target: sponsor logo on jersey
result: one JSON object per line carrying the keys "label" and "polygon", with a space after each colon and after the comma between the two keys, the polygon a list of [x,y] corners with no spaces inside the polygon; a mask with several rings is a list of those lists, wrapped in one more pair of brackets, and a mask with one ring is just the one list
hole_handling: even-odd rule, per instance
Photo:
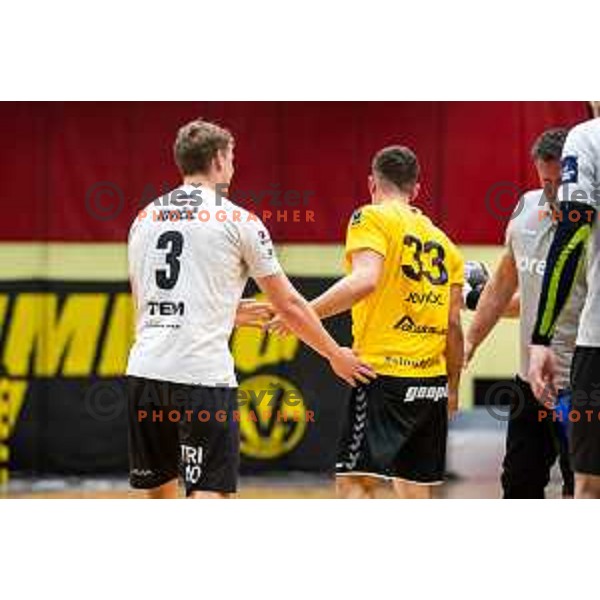
{"label": "sponsor logo on jersey", "polygon": [[429,357],[420,359],[416,359],[399,356],[386,356],[385,359],[386,364],[393,366],[409,367],[416,369],[428,369],[441,363],[440,357]]}
{"label": "sponsor logo on jersey", "polygon": [[412,402],[416,400],[430,400],[436,402],[442,399],[447,399],[448,395],[448,389],[447,385],[435,386],[431,385],[421,386],[412,386],[408,387],[404,398],[404,402]]}
{"label": "sponsor logo on jersey", "polygon": [[[188,207],[184,209],[169,209],[153,211],[152,216],[154,221],[168,221],[173,222],[187,220],[191,221],[197,219],[198,210],[197,208],[189,209]],[[141,218],[138,213],[138,218],[141,219]]]}
{"label": "sponsor logo on jersey", "polygon": [[394,325],[394,329],[398,329],[403,332],[406,333],[422,335],[430,334],[439,335],[445,335],[448,330],[434,326],[417,324],[409,315],[405,315]]}
{"label": "sponsor logo on jersey", "polygon": [[267,244],[271,242],[270,237],[267,231],[263,229],[259,230],[258,231],[258,236],[260,239],[260,243],[263,244]]}
{"label": "sponsor logo on jersey", "polygon": [[183,301],[174,302],[170,301],[163,301],[159,302],[153,301],[148,302],[150,316],[151,315],[171,316],[178,315],[184,316],[185,305]]}
{"label": "sponsor logo on jersey", "polygon": [[432,291],[426,293],[414,292],[409,292],[409,293],[405,300],[405,301],[413,304],[421,305],[425,304],[429,305],[433,305],[444,306],[441,293],[436,293]]}
{"label": "sponsor logo on jersey", "polygon": [[363,210],[359,209],[352,214],[351,221],[350,225],[353,226],[360,224],[362,217],[362,211]]}
{"label": "sponsor logo on jersey", "polygon": [[569,155],[562,158],[561,162],[562,174],[561,179],[562,183],[577,183],[578,179],[578,157],[574,155]]}
{"label": "sponsor logo on jersey", "polygon": [[517,269],[520,271],[538,275],[543,276],[545,271],[546,265],[546,259],[541,259],[533,258],[526,255],[521,257],[516,261]]}

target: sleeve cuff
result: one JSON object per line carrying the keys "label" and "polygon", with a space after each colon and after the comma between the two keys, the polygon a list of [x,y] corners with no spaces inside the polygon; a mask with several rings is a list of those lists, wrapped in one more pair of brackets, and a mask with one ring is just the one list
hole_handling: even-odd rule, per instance
{"label": "sleeve cuff", "polygon": [[551,338],[547,336],[544,336],[535,332],[532,334],[531,341],[532,346],[533,345],[548,346],[551,344]]}

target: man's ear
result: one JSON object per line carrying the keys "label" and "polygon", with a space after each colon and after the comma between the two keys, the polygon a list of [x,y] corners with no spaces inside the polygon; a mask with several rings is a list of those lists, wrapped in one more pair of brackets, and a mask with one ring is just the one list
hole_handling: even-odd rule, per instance
{"label": "man's ear", "polygon": [[225,157],[223,151],[219,150],[218,150],[212,162],[213,162],[213,166],[216,172],[220,172],[223,170],[225,161]]}
{"label": "man's ear", "polygon": [[372,175],[368,175],[368,185],[369,191],[371,198],[372,202],[374,200],[376,193],[376,184],[375,179]]}
{"label": "man's ear", "polygon": [[420,183],[416,183],[411,194],[411,198],[410,199],[411,201],[415,200],[418,196],[421,188],[421,184]]}

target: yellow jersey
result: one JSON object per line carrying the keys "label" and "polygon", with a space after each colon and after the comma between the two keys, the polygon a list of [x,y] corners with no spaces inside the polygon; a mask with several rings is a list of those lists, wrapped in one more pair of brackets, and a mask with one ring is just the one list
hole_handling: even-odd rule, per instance
{"label": "yellow jersey", "polygon": [[451,285],[463,285],[464,265],[460,252],[444,233],[417,209],[399,201],[389,201],[384,203],[366,205],[354,212],[348,226],[345,253],[346,272],[351,271],[351,254],[357,250],[370,249],[384,256],[383,271],[375,291],[359,302],[352,309],[353,348],[378,374],[402,377],[433,377],[447,374],[445,357]]}

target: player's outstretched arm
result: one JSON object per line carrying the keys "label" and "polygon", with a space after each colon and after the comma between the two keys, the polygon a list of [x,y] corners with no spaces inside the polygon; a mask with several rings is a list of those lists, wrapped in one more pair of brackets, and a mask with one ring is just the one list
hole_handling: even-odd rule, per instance
{"label": "player's outstretched arm", "polygon": [[448,328],[446,350],[446,359],[448,382],[448,410],[451,417],[458,409],[458,390],[460,382],[460,378],[463,362],[463,348],[464,341],[461,320],[462,296],[462,285],[452,285],[450,291],[450,302]]}
{"label": "player's outstretched arm", "polygon": [[520,318],[520,295],[518,290],[512,297],[508,305],[504,311],[502,316],[505,318]]}
{"label": "player's outstretched arm", "polygon": [[[375,251],[367,249],[362,249],[351,253],[352,272],[334,284],[320,296],[311,301],[311,306],[321,320],[344,312],[374,291],[379,281],[383,267],[384,257]],[[269,330],[282,335],[289,333],[281,318],[277,315],[268,325]]]}
{"label": "player's outstretched arm", "polygon": [[368,365],[364,363],[355,355],[351,349],[340,347],[324,328],[314,310],[306,300],[302,297],[283,273],[279,273],[256,279],[258,285],[265,294],[275,310],[281,317],[287,326],[304,342],[328,360],[334,372],[348,383],[354,386],[357,382],[366,383],[377,376]]}
{"label": "player's outstretched arm", "polygon": [[322,294],[310,303],[321,320],[349,310],[355,304],[373,292],[378,284],[383,268],[384,258],[381,254],[369,249],[356,250],[351,255],[352,272],[338,281]]}
{"label": "player's outstretched arm", "polygon": [[506,250],[502,256],[498,265],[492,277],[483,288],[472,322],[467,332],[465,348],[465,364],[469,363],[477,349],[489,334],[501,317],[505,315],[514,301],[514,297],[518,286],[518,276],[514,257],[510,251]]}

